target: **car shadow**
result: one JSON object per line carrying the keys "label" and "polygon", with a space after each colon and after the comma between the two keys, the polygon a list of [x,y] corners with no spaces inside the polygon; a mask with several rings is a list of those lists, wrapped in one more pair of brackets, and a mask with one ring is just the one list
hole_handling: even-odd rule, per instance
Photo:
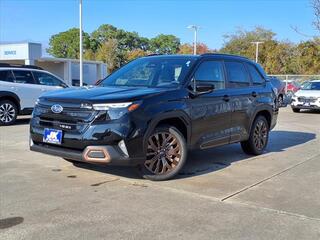
{"label": "car shadow", "polygon": [[[240,144],[232,144],[205,150],[197,150],[189,151],[187,162],[184,167],[176,177],[176,179],[187,178],[220,170],[229,166],[234,162],[250,159],[252,156],[245,154],[242,150]],[[280,152],[285,151],[289,148],[308,142],[316,138],[316,134],[312,133],[288,131],[276,131],[278,130],[270,132],[270,139],[265,154]],[[124,177],[136,179],[140,178],[138,170],[132,167],[123,167],[109,166],[93,165],[85,163],[74,163],[75,166],[87,169]]]}
{"label": "car shadow", "polygon": [[29,117],[25,118],[27,117],[22,117],[24,118],[19,118],[15,120],[17,121],[13,124],[16,125],[28,125],[30,122],[31,118]]}
{"label": "car shadow", "polygon": [[[29,117],[20,117],[18,118],[17,118],[14,124],[10,125],[9,126],[9,127],[21,125],[28,125],[30,122],[31,118]],[[6,126],[0,126],[1,127],[8,127]]]}
{"label": "car shadow", "polygon": [[300,110],[300,113],[313,114],[319,114],[320,112],[320,110],[314,109],[304,109]]}

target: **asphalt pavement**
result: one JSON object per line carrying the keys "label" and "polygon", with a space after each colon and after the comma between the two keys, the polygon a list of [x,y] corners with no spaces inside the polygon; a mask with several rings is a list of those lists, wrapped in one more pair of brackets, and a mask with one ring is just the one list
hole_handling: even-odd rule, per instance
{"label": "asphalt pavement", "polygon": [[60,158],[32,152],[28,150],[28,118],[21,118],[15,126],[0,127],[0,239],[140,239],[255,239],[287,239],[291,240],[311,239],[320,240],[320,113],[307,111],[293,113],[290,108],[285,108],[280,111],[277,127],[271,132],[269,143],[265,154],[258,156],[249,156],[243,153],[238,143],[203,151],[194,151],[189,153],[187,165],[175,179],[163,182],[153,182],[141,179],[135,169],[127,167],[106,167],[83,164],[74,165]]}

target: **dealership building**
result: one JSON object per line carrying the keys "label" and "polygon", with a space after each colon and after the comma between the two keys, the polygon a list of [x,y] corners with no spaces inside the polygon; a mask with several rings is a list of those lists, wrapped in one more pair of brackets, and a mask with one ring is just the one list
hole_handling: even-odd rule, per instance
{"label": "dealership building", "polygon": [[[77,59],[58,58],[48,57],[43,57],[42,52],[42,45],[39,43],[25,42],[27,43],[12,43],[0,44],[0,63],[31,65],[39,66],[45,70],[50,72],[64,80],[67,84],[72,85],[79,85],[80,73],[79,60]],[[84,83],[89,85],[93,84],[98,80],[106,77],[107,73],[107,69],[106,64],[100,61],[83,61],[83,75]]]}

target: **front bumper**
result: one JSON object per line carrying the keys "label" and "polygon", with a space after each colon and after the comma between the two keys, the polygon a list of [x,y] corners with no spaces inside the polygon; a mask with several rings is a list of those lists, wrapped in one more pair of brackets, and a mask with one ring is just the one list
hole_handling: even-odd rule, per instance
{"label": "front bumper", "polygon": [[34,143],[30,138],[30,150],[33,151],[42,153],[54,156],[56,156],[75,161],[91,163],[100,164],[114,165],[133,166],[141,164],[146,160],[142,157],[136,158],[131,158],[123,153],[120,148],[116,145],[114,146],[110,145],[100,146],[90,146],[86,147],[83,151],[81,150],[70,149],[52,145],[50,144],[38,143]]}
{"label": "front bumper", "polygon": [[313,109],[320,110],[320,102],[319,100],[312,102],[304,103],[306,102],[301,102],[294,98],[293,100],[292,98],[291,106],[292,108],[301,109]]}

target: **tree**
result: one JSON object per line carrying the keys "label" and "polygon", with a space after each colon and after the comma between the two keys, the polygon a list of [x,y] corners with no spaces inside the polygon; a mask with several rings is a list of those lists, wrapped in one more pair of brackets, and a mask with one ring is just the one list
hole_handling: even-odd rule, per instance
{"label": "tree", "polygon": [[[180,46],[178,53],[181,54],[193,54],[193,45],[186,43]],[[204,43],[198,43],[197,46],[197,54],[201,54],[213,52],[213,50],[210,50],[208,46]]]}
{"label": "tree", "polygon": [[315,15],[315,19],[313,23],[316,28],[319,32],[320,34],[320,0],[312,0],[311,3],[312,3],[312,7],[313,7]]}
{"label": "tree", "polygon": [[320,38],[315,38],[315,39],[300,43],[297,47],[297,57],[296,55],[297,66],[299,66],[299,69],[298,69],[300,73],[309,74],[319,74],[320,72]]}
{"label": "tree", "polygon": [[109,73],[111,73],[118,68],[124,63],[122,61],[123,57],[122,52],[119,50],[118,45],[118,41],[115,39],[110,39],[106,41],[100,46],[100,47],[97,52],[96,59],[104,62],[107,64],[108,72]]}
{"label": "tree", "polygon": [[178,52],[180,45],[180,39],[173,35],[169,35],[161,34],[154,38],[150,39],[150,47],[151,51],[162,54],[174,54]]}
{"label": "tree", "polygon": [[145,51],[141,49],[135,49],[131,51],[130,50],[127,54],[127,58],[126,56],[127,61],[131,61],[137,58],[142,57],[148,55],[148,52]]}
{"label": "tree", "polygon": [[123,51],[130,51],[136,49],[148,50],[149,44],[149,42],[147,38],[140,37],[137,32],[129,32],[122,29],[119,29],[109,24],[103,24],[96,30],[92,33],[92,38],[99,42],[101,44],[111,39],[116,39],[118,42],[118,48],[122,50]]}
{"label": "tree", "polygon": [[193,46],[191,44],[185,43],[186,44],[182,44],[179,49],[178,53],[181,54],[192,54],[193,52]]}
{"label": "tree", "polygon": [[245,56],[249,58],[254,59],[255,55],[255,46],[251,43],[254,41],[269,41],[274,39],[275,33],[274,33],[270,30],[265,29],[261,27],[254,27],[256,28],[251,31],[247,31],[242,29],[238,29],[235,33],[227,35],[224,36],[225,42],[223,47],[220,51],[223,53],[227,53]]}
{"label": "tree", "polygon": [[212,52],[214,51],[210,50],[208,46],[204,43],[198,43],[197,46],[197,54],[203,54]]}
{"label": "tree", "polygon": [[[48,53],[49,53],[55,57],[66,58],[79,58],[79,29],[77,28],[72,28],[64,32],[61,32],[52,36],[51,37],[49,41],[49,48],[47,49]],[[84,50],[90,49],[90,39],[89,34],[84,32],[83,35],[83,46]]]}
{"label": "tree", "polygon": [[293,63],[295,51],[295,47],[292,43],[288,42],[279,42],[274,40],[270,40],[265,42],[261,46],[259,56],[260,62],[263,66],[265,70],[269,74],[296,74],[296,69]]}

